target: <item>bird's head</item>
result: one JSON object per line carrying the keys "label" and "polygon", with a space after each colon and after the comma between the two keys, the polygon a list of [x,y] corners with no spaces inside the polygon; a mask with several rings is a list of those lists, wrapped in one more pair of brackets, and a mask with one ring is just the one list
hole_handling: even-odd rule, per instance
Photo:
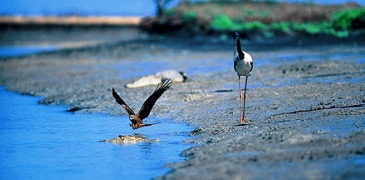
{"label": "bird's head", "polygon": [[185,72],[179,71],[179,72],[183,77],[183,82],[185,82],[188,78],[187,74]]}
{"label": "bird's head", "polygon": [[129,117],[130,121],[134,123],[135,119],[135,115],[130,115]]}
{"label": "bird's head", "polygon": [[129,118],[132,123],[129,125],[131,126],[133,130],[138,129],[140,127],[140,123],[135,119],[137,117],[134,115],[130,115]]}
{"label": "bird's head", "polygon": [[232,37],[235,42],[237,42],[240,38],[240,36],[238,32],[234,32],[233,34],[232,32]]}

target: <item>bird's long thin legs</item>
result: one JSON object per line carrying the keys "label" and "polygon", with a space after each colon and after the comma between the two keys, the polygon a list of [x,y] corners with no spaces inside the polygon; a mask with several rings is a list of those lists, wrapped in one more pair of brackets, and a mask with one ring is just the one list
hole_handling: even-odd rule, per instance
{"label": "bird's long thin legs", "polygon": [[248,76],[246,76],[245,83],[244,93],[243,97],[244,101],[243,110],[243,119],[242,117],[241,122],[245,122],[245,108],[246,94],[247,86]]}
{"label": "bird's long thin legs", "polygon": [[240,122],[244,122],[243,114],[242,107],[242,97],[243,99],[241,84],[241,80],[240,76],[238,76],[239,78],[239,89],[240,93],[239,91],[240,95],[239,94],[240,102]]}

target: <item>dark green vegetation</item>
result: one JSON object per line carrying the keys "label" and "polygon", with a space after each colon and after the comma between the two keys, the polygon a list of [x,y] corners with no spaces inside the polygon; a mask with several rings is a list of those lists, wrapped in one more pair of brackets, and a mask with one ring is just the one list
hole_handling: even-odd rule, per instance
{"label": "dark green vegetation", "polygon": [[142,26],[146,31],[161,33],[173,32],[177,31],[189,34],[206,33],[204,34],[225,33],[234,31],[238,31],[245,36],[249,34],[254,34],[269,38],[277,36],[295,36],[299,35],[312,36],[323,35],[339,37],[341,38],[348,37],[365,29],[365,8],[352,3],[340,5],[295,4],[268,2],[261,3],[257,2],[211,2],[207,3],[181,3],[174,8],[165,10],[162,16],[146,19],[142,22]]}

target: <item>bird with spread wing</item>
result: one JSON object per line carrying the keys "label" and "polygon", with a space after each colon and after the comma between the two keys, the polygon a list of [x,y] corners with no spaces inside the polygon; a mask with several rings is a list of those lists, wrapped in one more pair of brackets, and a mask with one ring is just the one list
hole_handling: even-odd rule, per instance
{"label": "bird with spread wing", "polygon": [[141,121],[144,121],[142,120],[148,117],[152,109],[156,102],[166,90],[170,88],[172,84],[172,80],[168,79],[158,84],[158,85],[156,89],[147,99],[142,106],[139,112],[136,115],[133,111],[125,102],[116,92],[114,88],[112,90],[113,97],[115,98],[116,102],[122,106],[127,112],[129,115],[129,119],[133,123],[129,125],[133,128],[133,130],[140,128],[141,127],[154,125],[152,124],[145,124]]}

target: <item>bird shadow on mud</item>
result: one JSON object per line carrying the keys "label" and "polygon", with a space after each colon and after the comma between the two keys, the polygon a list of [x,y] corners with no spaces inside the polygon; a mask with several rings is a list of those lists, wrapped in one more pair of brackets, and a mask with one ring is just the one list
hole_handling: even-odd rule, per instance
{"label": "bird shadow on mud", "polygon": [[[360,103],[356,104],[346,105],[338,106],[340,105],[323,106],[314,108],[306,109],[302,109],[288,112],[284,112],[270,115],[269,117],[271,118],[276,116],[287,115],[302,113],[306,113],[311,112],[323,110],[335,109],[339,109],[356,108],[365,107],[365,103]],[[265,121],[263,122],[248,122],[235,124],[232,126],[246,126],[253,125],[259,123],[259,124],[266,123],[273,123],[270,121]],[[290,120],[282,120],[278,121],[275,122],[283,122],[292,121]]]}
{"label": "bird shadow on mud", "polygon": [[232,126],[248,126],[254,124],[252,123],[245,122],[241,123],[235,124]]}
{"label": "bird shadow on mud", "polygon": [[338,106],[334,105],[326,107],[326,106],[319,107],[315,108],[307,109],[298,110],[287,112],[280,113],[272,115],[273,116],[285,115],[292,114],[302,113],[309,112],[317,111],[322,110],[333,109],[350,108],[356,108],[365,106],[364,102],[359,104],[355,104],[349,105]]}

